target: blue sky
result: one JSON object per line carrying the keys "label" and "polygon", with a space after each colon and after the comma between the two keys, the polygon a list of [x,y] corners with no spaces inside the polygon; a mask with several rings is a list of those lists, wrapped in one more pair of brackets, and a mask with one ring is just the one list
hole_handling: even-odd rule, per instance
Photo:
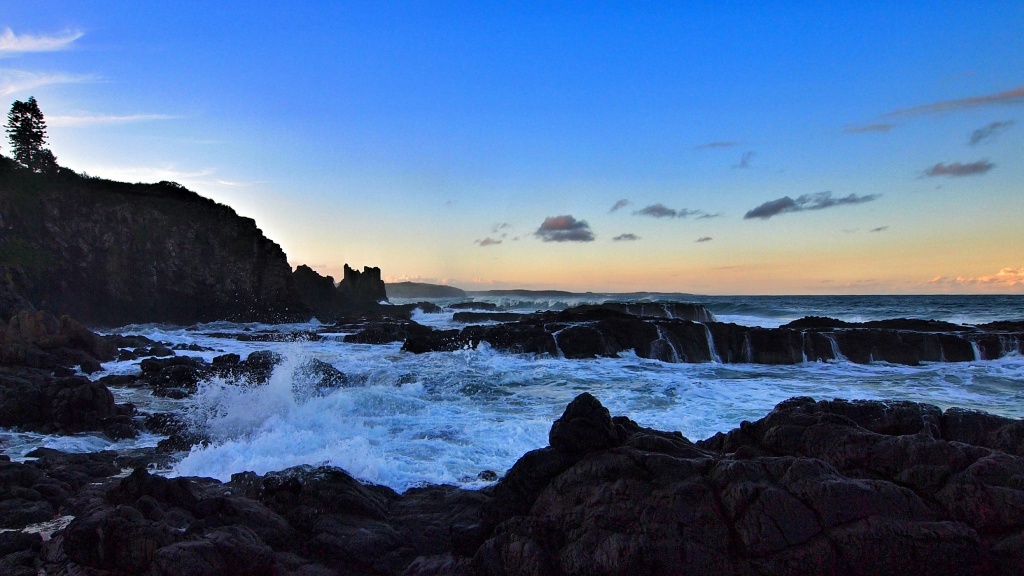
{"label": "blue sky", "polygon": [[387,278],[449,283],[468,289],[517,287],[607,291],[655,290],[706,293],[853,293],[1024,292],[1024,2],[834,3],[648,3],[305,3],[299,8],[270,3],[15,2],[0,12],[0,95],[8,103],[35,95],[49,123],[50,145],[61,166],[126,181],[175,180],[250,217],[299,264],[339,277],[342,264],[380,266]]}

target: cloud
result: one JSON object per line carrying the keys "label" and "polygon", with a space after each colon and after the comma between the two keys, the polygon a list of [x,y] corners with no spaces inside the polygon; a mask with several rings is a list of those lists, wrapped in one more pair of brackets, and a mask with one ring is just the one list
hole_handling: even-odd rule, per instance
{"label": "cloud", "polygon": [[0,34],[0,57],[27,52],[42,52],[63,50],[69,47],[71,43],[83,36],[83,32],[79,31],[67,30],[56,36],[46,36],[18,35],[8,26]]}
{"label": "cloud", "polygon": [[27,91],[47,85],[90,82],[98,80],[94,75],[78,75],[62,73],[31,72],[16,69],[0,69],[0,97]]}
{"label": "cloud", "polygon": [[896,110],[882,115],[882,117],[893,117],[956,111],[973,108],[1001,104],[1005,105],[1024,104],[1024,86],[1001,92],[987,95],[958,99],[941,101],[909,108]]}
{"label": "cloud", "polygon": [[620,199],[613,205],[609,211],[609,213],[615,212],[631,203],[628,199]]}
{"label": "cloud", "polygon": [[594,236],[587,222],[582,220],[577,220],[569,214],[546,218],[534,234],[545,242],[587,242],[594,241]]}
{"label": "cloud", "polygon": [[677,210],[669,208],[660,203],[657,203],[633,212],[634,215],[639,215],[657,218],[673,218],[677,217],[679,213]]}
{"label": "cloud", "polygon": [[928,282],[929,284],[960,285],[981,285],[1009,287],[1024,287],[1024,267],[1020,268],[1002,268],[997,274],[975,277],[963,277],[951,278],[943,276],[936,276]]}
{"label": "cloud", "polygon": [[702,210],[697,209],[693,210],[685,208],[679,209],[674,209],[667,207],[661,203],[657,203],[633,212],[634,215],[646,216],[657,218],[685,218],[693,215],[699,219],[708,219],[717,217],[721,214],[710,214]]}
{"label": "cloud", "polygon": [[618,235],[611,239],[614,241],[635,241],[640,239],[640,237],[632,233],[625,233]]}
{"label": "cloud", "polygon": [[888,226],[882,226],[871,229],[869,232],[875,233],[876,232],[882,232],[888,229],[890,227]]}
{"label": "cloud", "polygon": [[72,116],[46,116],[46,122],[49,127],[77,127],[124,124],[175,119],[176,117],[168,115],[158,114],[135,114],[131,115],[94,115]]}
{"label": "cloud", "polygon": [[969,139],[969,145],[976,145],[985,142],[994,141],[998,135],[1006,130],[1016,123],[1012,120],[1006,121],[996,121],[973,131]]}
{"label": "cloud", "polygon": [[708,242],[713,240],[713,238],[708,236],[704,236],[695,240],[696,243],[701,243]]}
{"label": "cloud", "polygon": [[986,160],[978,160],[980,161],[964,164],[957,162],[947,165],[941,162],[931,167],[924,171],[923,175],[928,177],[943,176],[959,177],[984,174],[996,166]]}
{"label": "cloud", "polygon": [[501,244],[503,240],[498,240],[488,237],[482,240],[478,240],[474,241],[482,247]]}
{"label": "cloud", "polygon": [[733,168],[737,168],[742,169],[749,168],[751,162],[753,158],[756,154],[754,151],[747,151],[742,155],[740,160],[738,164],[734,165]]}
{"label": "cloud", "polygon": [[802,195],[794,199],[788,196],[766,202],[745,213],[744,219],[767,219],[780,214],[794,212],[825,209],[845,205],[851,205],[865,203],[876,199],[881,195],[875,194],[861,196],[850,194],[844,197],[835,197],[831,191],[818,192],[820,193]]}
{"label": "cloud", "polygon": [[696,150],[701,150],[719,148],[729,148],[734,147],[740,144],[739,142],[729,141],[713,141],[703,144],[699,145],[694,148]]}
{"label": "cloud", "polygon": [[861,125],[852,125],[848,126],[844,129],[845,133],[850,134],[873,133],[887,133],[896,125],[891,123],[875,123],[877,124]]}

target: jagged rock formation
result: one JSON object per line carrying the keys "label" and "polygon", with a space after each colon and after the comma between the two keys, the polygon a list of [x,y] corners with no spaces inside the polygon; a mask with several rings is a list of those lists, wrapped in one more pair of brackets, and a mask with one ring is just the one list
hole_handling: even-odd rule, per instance
{"label": "jagged rock formation", "polygon": [[293,274],[301,302],[321,321],[334,321],[349,315],[355,315],[376,311],[379,303],[387,301],[387,296],[379,267],[365,267],[361,273],[344,264],[344,278],[336,286],[333,276],[322,276],[308,266],[300,265]]}
{"label": "jagged rock formation", "polygon": [[15,291],[37,307],[57,315],[68,314],[89,325],[120,325],[136,322],[190,323],[217,319],[262,320],[309,317],[297,298],[290,267],[280,246],[265,237],[252,219],[241,217],[230,208],[200,196],[174,183],[128,184],[80,176],[65,168],[52,175],[36,174],[0,156],[0,263]]}
{"label": "jagged rock formation", "polygon": [[109,452],[75,456],[41,448],[37,461],[23,464],[0,461],[0,527],[17,528],[62,515],[75,517],[46,543],[36,533],[0,533],[0,569],[6,574],[65,573],[115,574],[490,575],[555,576],[575,574],[858,575],[897,574],[1016,575],[1024,568],[1024,422],[976,412],[909,402],[786,400],[761,420],[695,444],[678,433],[649,430],[624,417],[612,417],[596,398],[584,393],[571,402],[549,432],[549,446],[525,454],[494,486],[476,492],[448,486],[426,486],[398,494],[385,487],[360,483],[339,468],[303,466],[259,476],[245,471],[224,484],[208,478],[163,478],[139,467],[127,478],[111,478],[132,460]]}
{"label": "jagged rock formation", "polygon": [[386,287],[381,277],[381,270],[377,267],[366,267],[360,272],[351,268],[345,263],[342,280],[338,285],[338,290],[356,304],[361,305],[374,304],[388,301]]}

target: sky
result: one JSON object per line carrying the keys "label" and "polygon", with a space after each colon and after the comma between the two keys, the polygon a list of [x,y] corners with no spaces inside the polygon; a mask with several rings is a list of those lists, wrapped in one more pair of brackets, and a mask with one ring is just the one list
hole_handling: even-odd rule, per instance
{"label": "sky", "polygon": [[340,280],[342,266],[379,266],[386,280],[443,283],[470,290],[520,288],[607,292],[655,291],[706,294],[1024,293],[1024,2],[526,2],[264,2],[76,2],[3,0],[0,4],[0,106],[35,96],[47,120],[49,144],[60,165],[91,175],[132,182],[176,181],[249,217],[285,251],[292,267],[304,264]]}

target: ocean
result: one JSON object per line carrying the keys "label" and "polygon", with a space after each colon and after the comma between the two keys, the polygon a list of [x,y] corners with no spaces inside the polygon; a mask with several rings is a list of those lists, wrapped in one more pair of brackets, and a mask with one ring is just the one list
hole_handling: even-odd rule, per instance
{"label": "ocean", "polygon": [[[265,386],[248,386],[217,378],[202,382],[194,396],[178,400],[155,397],[140,389],[112,389],[118,402],[132,402],[143,412],[176,411],[213,440],[209,445],[195,447],[159,473],[228,479],[233,472],[252,471],[260,474],[300,464],[340,466],[359,479],[403,491],[418,485],[444,483],[473,488],[487,485],[485,470],[502,474],[525,452],[547,445],[548,430],[568,402],[584,390],[594,395],[615,415],[628,416],[643,426],[679,432],[694,441],[764,416],[775,404],[789,397],[908,400],[983,410],[1012,418],[1024,418],[1024,358],[1017,354],[994,360],[904,366],[884,363],[856,364],[843,360],[782,366],[750,364],[670,364],[629,354],[590,360],[500,353],[483,344],[478,349],[417,355],[401,351],[401,343],[371,345],[342,342],[345,334],[315,320],[303,324],[269,325],[218,322],[193,326],[135,325],[102,332],[137,334],[174,345],[198,344],[209,352],[178,351],[210,360],[220,354],[273,350],[284,356]],[[519,311],[546,310],[610,301],[687,302],[705,304],[719,321],[772,328],[804,316],[825,316],[851,321],[903,318],[934,319],[969,325],[1024,318],[1024,296],[698,296],[686,294],[498,293],[471,293],[471,299]],[[17,461],[38,445],[72,452],[153,447],[163,437],[145,433],[135,439],[113,442],[99,435],[51,436],[0,429],[0,449]],[[320,393],[303,375],[302,365],[314,358],[331,364],[348,376],[349,386]],[[235,335],[263,331],[321,333],[318,341],[274,342],[239,341]],[[438,328],[453,328],[452,311],[428,315],[417,310],[414,320]],[[104,363],[104,372],[90,376],[139,373],[138,361]]]}

